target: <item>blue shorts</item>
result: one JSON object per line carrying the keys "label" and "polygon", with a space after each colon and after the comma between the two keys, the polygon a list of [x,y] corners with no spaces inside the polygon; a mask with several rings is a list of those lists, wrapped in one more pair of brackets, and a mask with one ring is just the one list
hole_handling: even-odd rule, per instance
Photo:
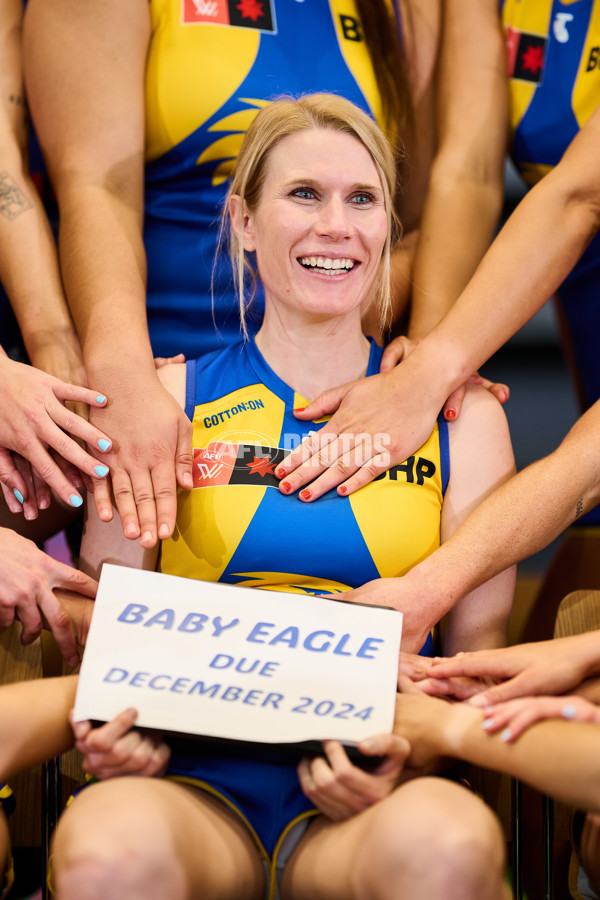
{"label": "blue shorts", "polygon": [[174,752],[167,770],[167,777],[193,784],[218,797],[238,814],[246,824],[262,853],[270,859],[274,856],[278,844],[288,828],[297,820],[317,814],[317,810],[301,789],[294,762],[282,752],[261,746],[259,755],[250,748],[239,748],[211,742],[190,741],[188,752]]}
{"label": "blue shorts", "polygon": [[260,746],[260,759],[252,749],[244,748],[241,753],[239,748],[211,742],[189,741],[189,753],[174,752],[165,776],[169,779],[194,786],[216,797],[242,820],[256,844],[265,868],[266,900],[277,900],[279,883],[284,867],[311,820],[320,813],[301,790],[295,763],[290,763],[290,757],[276,750]]}

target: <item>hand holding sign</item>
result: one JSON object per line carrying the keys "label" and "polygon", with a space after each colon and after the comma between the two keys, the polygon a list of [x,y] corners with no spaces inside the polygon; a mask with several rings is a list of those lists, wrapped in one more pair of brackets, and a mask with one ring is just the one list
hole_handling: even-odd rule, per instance
{"label": "hand holding sign", "polygon": [[128,709],[117,715],[112,721],[97,729],[93,729],[90,721],[72,722],[76,748],[82,755],[83,770],[101,780],[126,775],[135,775],[149,777],[163,773],[167,765],[170,755],[169,747],[159,739],[148,735],[144,736],[140,731],[133,729],[137,716],[137,710]]}

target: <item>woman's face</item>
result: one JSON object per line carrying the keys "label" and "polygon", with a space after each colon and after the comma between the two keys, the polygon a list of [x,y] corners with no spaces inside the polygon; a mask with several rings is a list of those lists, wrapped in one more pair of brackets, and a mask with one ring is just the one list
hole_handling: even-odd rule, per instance
{"label": "woman's face", "polygon": [[280,141],[270,154],[262,193],[257,209],[244,217],[244,248],[256,251],[258,268],[265,290],[266,302],[297,311],[317,320],[357,312],[359,316],[376,278],[387,233],[387,218],[379,175],[370,154],[359,140],[348,134],[327,129],[313,129],[288,136]]}

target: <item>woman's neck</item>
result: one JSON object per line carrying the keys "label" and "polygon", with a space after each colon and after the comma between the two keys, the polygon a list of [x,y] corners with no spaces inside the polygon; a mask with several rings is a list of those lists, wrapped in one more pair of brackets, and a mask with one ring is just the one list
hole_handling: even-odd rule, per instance
{"label": "woman's neck", "polygon": [[256,336],[256,344],[268,364],[281,379],[303,397],[311,401],[324,391],[364,376],[367,370],[371,346],[361,331],[359,316],[353,317],[343,316],[322,321],[307,321],[300,316],[283,318],[269,309],[267,305],[262,326]]}

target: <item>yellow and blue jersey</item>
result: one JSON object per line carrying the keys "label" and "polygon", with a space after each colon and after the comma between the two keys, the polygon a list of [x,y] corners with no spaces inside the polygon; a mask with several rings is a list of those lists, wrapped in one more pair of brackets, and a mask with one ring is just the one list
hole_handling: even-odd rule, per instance
{"label": "yellow and blue jersey", "polygon": [[[511,106],[512,157],[526,183],[533,184],[558,163],[569,144],[600,103],[600,2],[596,0],[503,0],[502,19],[506,37]],[[600,280],[600,235],[597,235],[562,286],[559,292],[587,406],[600,399],[600,365],[597,346],[597,336],[600,330],[600,299],[598,295]],[[531,234],[531,243],[535,248],[535,234]]]}
{"label": "yellow and blue jersey", "polygon": [[502,19],[506,37],[508,72],[510,81],[512,156],[525,181],[531,185],[557,164],[571,141],[596,108],[600,99],[600,4],[594,0],[503,0]]}
{"label": "yellow and blue jersey", "polygon": [[[440,417],[430,438],[415,454],[351,496],[341,497],[334,490],[309,505],[281,493],[273,470],[286,453],[312,432],[322,428],[326,419],[306,424],[294,418],[293,409],[307,403],[266,364],[253,339],[187,364],[186,411],[193,424],[193,490],[179,493],[176,526],[173,537],[162,543],[159,570],[181,576],[297,593],[300,604],[304,593],[342,593],[380,576],[400,576],[439,546],[442,502],[449,476],[448,424]],[[283,836],[294,823],[317,812],[300,787],[294,762],[275,748],[246,749],[195,740],[173,752],[167,775],[207,790],[238,812],[251,831],[262,855],[273,864]],[[367,375],[378,373],[383,350],[372,343]],[[433,645],[430,637],[421,653],[432,654]]]}
{"label": "yellow and blue jersey", "polygon": [[[218,221],[229,178],[247,128],[258,111],[275,98],[323,91],[341,94],[382,121],[380,97],[354,0],[157,0],[150,0],[152,33],[145,78],[146,131],[145,240],[148,262],[148,317],[154,355],[169,356],[182,351],[192,359],[239,339],[239,319],[229,264],[224,257],[214,269],[214,289],[211,296],[211,281],[218,237]],[[260,293],[256,300],[257,318],[261,318],[262,302]]]}
{"label": "yellow and blue jersey", "polygon": [[[187,413],[193,424],[193,490],[180,492],[174,537],[162,543],[160,571],[197,579],[301,593],[327,593],[348,591],[376,578],[401,576],[440,546],[440,513],[449,473],[448,431],[442,416],[429,439],[412,457],[350,496],[340,497],[334,489],[311,505],[280,493],[274,470],[284,456],[327,420],[305,424],[293,416],[293,409],[307,403],[275,374],[251,340],[187,364]],[[382,349],[372,343],[368,375],[379,371]],[[385,450],[385,435],[377,439]]]}

